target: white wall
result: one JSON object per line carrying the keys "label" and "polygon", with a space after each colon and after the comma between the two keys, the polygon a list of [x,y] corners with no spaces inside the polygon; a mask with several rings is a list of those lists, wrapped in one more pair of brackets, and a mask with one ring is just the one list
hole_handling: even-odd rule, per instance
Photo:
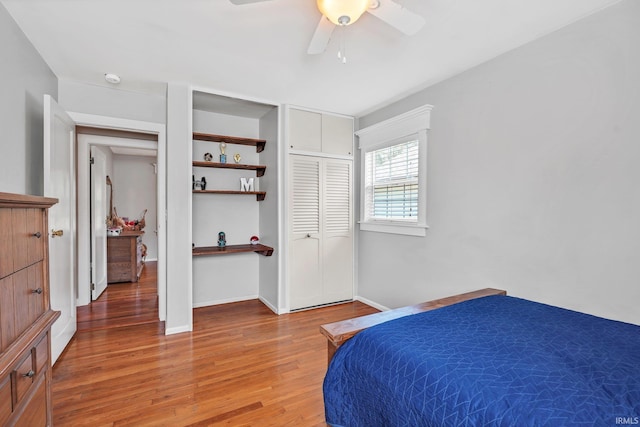
{"label": "white wall", "polygon": [[360,119],[361,128],[427,103],[434,104],[428,150],[428,230],[425,238],[359,232],[359,295],[391,308],[485,287],[505,288],[512,295],[640,324],[639,256],[640,252],[640,125],[640,2],[628,0]]}
{"label": "white wall", "polygon": [[[195,307],[258,297],[259,269],[259,260],[257,255],[251,252],[220,256],[203,256],[193,257],[193,303]],[[249,243],[251,235],[259,235],[259,203],[254,196],[194,194],[193,199],[193,242],[197,246],[216,246],[219,231],[225,232],[228,245]],[[259,121],[254,119],[194,110],[193,115],[193,132],[200,132],[252,138],[259,138]],[[193,168],[197,179],[206,176],[207,189],[240,190],[240,177],[254,177],[256,192],[260,190],[260,179],[256,179],[254,171],[206,168]],[[232,163],[234,154],[239,152],[242,164],[259,164],[259,158],[255,147],[230,144],[226,146],[227,162]],[[193,141],[193,159],[202,161],[206,151],[214,155],[214,161],[219,161],[219,144],[205,141]]]}
{"label": "white wall", "polygon": [[59,93],[59,103],[67,111],[142,121],[160,123],[166,123],[166,97],[158,95],[121,90],[116,87],[106,87],[60,78],[58,87]]}
{"label": "white wall", "polygon": [[169,83],[167,93],[167,312],[165,330],[167,335],[192,330],[193,324],[192,270],[191,251],[192,210],[191,181],[192,144],[191,139],[192,130],[191,117],[192,96],[190,87],[183,83]]}
{"label": "white wall", "polygon": [[264,176],[259,179],[261,190],[267,192],[265,200],[259,203],[259,226],[261,242],[275,248],[271,257],[259,256],[259,295],[262,301],[275,311],[283,310],[283,305],[279,301],[279,275],[278,266],[283,243],[279,239],[279,225],[278,208],[279,204],[278,181],[279,166],[278,133],[278,109],[274,108],[260,119],[260,137],[266,140],[265,149],[259,156],[259,163],[267,166]]}
{"label": "white wall", "polygon": [[147,210],[145,217],[145,233],[142,238],[143,242],[147,247],[147,261],[156,261],[158,252],[158,241],[156,233],[157,219],[157,178],[153,164],[156,163],[156,157],[123,155],[113,155],[113,171],[110,175],[113,183],[114,199],[113,204],[120,216],[127,216],[130,220],[140,219],[145,209]]}
{"label": "white wall", "polygon": [[17,25],[4,6],[0,4],[0,127],[2,134],[0,141],[0,191],[37,195],[43,195],[43,94],[50,94],[54,99],[58,97],[57,78]]}

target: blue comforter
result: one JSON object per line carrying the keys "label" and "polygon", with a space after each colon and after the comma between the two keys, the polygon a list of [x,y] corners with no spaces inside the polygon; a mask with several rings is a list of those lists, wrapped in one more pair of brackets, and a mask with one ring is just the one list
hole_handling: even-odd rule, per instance
{"label": "blue comforter", "polygon": [[326,421],[333,426],[357,427],[412,426],[610,426],[640,423],[640,327],[507,296],[490,296],[391,321],[365,330],[347,342],[337,351],[325,377],[324,392]]}

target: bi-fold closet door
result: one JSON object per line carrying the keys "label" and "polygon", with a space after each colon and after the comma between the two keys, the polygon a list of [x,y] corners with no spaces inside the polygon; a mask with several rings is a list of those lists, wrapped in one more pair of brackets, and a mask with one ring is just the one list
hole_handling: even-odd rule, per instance
{"label": "bi-fold closet door", "polygon": [[353,299],[353,222],[352,208],[353,160],[298,154],[289,154],[289,210],[290,214],[289,235],[289,281],[290,309],[292,310]]}

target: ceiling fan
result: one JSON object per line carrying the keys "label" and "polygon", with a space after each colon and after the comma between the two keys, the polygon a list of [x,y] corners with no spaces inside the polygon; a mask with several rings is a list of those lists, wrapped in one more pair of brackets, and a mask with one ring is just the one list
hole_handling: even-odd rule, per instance
{"label": "ceiling fan", "polygon": [[[332,34],[336,26],[344,27],[353,24],[366,12],[370,13],[408,36],[416,33],[426,24],[423,17],[405,8],[392,0],[317,0],[317,6],[322,15],[311,40],[307,52],[309,54],[320,54],[324,52],[330,40]],[[232,4],[241,5],[272,0],[229,0]]]}

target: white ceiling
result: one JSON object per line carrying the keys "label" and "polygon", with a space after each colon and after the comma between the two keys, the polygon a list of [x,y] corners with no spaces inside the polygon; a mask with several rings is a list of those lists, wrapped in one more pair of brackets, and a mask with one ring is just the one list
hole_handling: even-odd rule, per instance
{"label": "white ceiling", "polygon": [[368,13],[346,29],[347,64],[340,63],[336,56],[338,45],[337,30],[324,55],[306,55],[307,46],[320,17],[314,0],[275,0],[236,7],[227,0],[0,0],[59,78],[104,85],[103,73],[117,73],[122,77],[121,89],[165,94],[165,83],[171,81],[188,82],[202,89],[270,104],[286,103],[354,115],[363,114],[467,69],[617,2],[613,0],[398,0],[400,4],[424,17],[427,25],[415,36],[406,36]]}

